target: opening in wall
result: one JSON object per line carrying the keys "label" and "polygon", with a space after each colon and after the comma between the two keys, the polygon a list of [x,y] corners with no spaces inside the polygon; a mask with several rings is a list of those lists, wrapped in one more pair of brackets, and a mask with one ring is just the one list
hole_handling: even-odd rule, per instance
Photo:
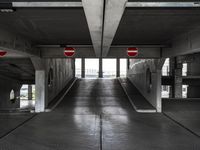
{"label": "opening in wall", "polygon": [[82,73],[81,67],[82,65],[81,58],[76,58],[75,61],[75,77],[80,78],[81,78],[81,71]]}
{"label": "opening in wall", "polygon": [[99,59],[88,58],[86,59],[85,60],[85,77],[88,78],[98,78],[99,72]]}
{"label": "opening in wall", "polygon": [[162,76],[169,76],[170,68],[170,59],[168,58],[166,58],[165,62],[162,68]]}
{"label": "opening in wall", "polygon": [[182,76],[187,76],[187,63],[183,63],[182,72]]}
{"label": "opening in wall", "polygon": [[168,85],[162,85],[162,96],[161,94],[162,98],[169,98],[170,96],[170,86]]}
{"label": "opening in wall", "polygon": [[127,75],[127,59],[120,59],[120,77],[126,77]]}
{"label": "opening in wall", "polygon": [[116,59],[109,59],[105,58],[104,60],[103,58],[103,77],[106,78],[116,78]]}
{"label": "opening in wall", "polygon": [[20,90],[20,107],[21,109],[26,108],[34,108],[35,104],[35,85],[29,85],[26,84],[22,85],[22,86]]}
{"label": "opening in wall", "polygon": [[187,98],[188,85],[182,85],[182,96],[183,98]]}

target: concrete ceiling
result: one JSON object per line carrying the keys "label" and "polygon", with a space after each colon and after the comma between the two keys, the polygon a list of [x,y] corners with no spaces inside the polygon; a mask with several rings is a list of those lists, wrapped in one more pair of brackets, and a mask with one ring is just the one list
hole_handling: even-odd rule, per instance
{"label": "concrete ceiling", "polygon": [[12,13],[1,13],[0,18],[0,26],[8,30],[27,38],[37,45],[40,44],[53,44],[51,45],[58,44],[73,44],[75,45],[88,44],[92,45],[88,27],[84,13],[83,8],[17,8],[16,12]]}
{"label": "concrete ceiling", "polygon": [[164,44],[168,43],[170,39],[174,38],[174,37],[184,33],[197,27],[200,27],[200,9],[182,8],[130,8],[126,8],[126,9],[123,16],[114,39],[112,44],[114,45],[118,45],[145,44]]}
{"label": "concrete ceiling", "polygon": [[33,67],[31,60],[28,58],[10,58],[4,58],[0,59],[0,76],[4,76],[5,77],[14,79],[22,83],[30,83],[34,82],[35,70]]}

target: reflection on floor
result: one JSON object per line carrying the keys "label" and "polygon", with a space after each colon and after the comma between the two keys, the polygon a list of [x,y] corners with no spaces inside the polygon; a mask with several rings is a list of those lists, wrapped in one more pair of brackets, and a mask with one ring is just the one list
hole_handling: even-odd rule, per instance
{"label": "reflection on floor", "polygon": [[195,136],[163,115],[154,113],[152,114],[141,114],[134,111],[131,106],[117,80],[112,79],[108,80],[100,79],[87,80],[82,79],[77,81],[73,87],[56,109],[52,112],[48,113],[42,113],[30,120],[22,126],[0,140],[0,149],[11,150],[37,150],[35,149],[44,150],[100,150],[98,149],[107,150],[180,150],[200,150],[200,140]]}

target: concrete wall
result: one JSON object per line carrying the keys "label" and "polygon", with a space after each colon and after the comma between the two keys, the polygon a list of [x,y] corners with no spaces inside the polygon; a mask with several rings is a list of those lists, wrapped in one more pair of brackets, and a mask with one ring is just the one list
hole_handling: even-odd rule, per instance
{"label": "concrete wall", "polygon": [[[161,72],[160,59],[130,59],[130,64],[128,72],[128,75],[127,75],[130,80],[138,89],[143,95],[157,110],[159,113],[161,110]],[[148,78],[147,75],[148,70],[150,71],[150,75]]]}
{"label": "concrete wall", "polygon": [[61,91],[72,78],[73,78],[72,59],[45,59],[45,65],[47,84],[48,84],[48,80],[50,68],[52,68],[53,74],[52,80],[52,84],[51,85],[46,85],[48,86],[48,90],[47,103],[51,102],[60,91],[61,93]]}
{"label": "concrete wall", "polygon": [[19,108],[20,106],[20,102],[18,98],[15,102],[16,103],[12,103],[10,100],[10,93],[12,89],[14,90],[15,94],[15,96],[16,98],[20,96],[20,91],[21,85],[18,81],[14,80],[4,77],[0,77],[0,109],[10,109]]}

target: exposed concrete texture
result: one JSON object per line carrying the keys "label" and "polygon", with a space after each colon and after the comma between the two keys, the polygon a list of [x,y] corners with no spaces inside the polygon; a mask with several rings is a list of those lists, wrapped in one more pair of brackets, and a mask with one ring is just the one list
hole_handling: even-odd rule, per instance
{"label": "exposed concrete texture", "polygon": [[186,128],[193,132],[197,135],[200,136],[200,127],[199,129],[200,123],[200,117],[199,119],[200,111],[200,99],[194,98],[196,99],[192,99],[188,98],[187,100],[183,99],[163,99],[162,102],[163,100],[162,106],[163,104],[163,112],[173,119],[180,123],[181,124]]}
{"label": "exposed concrete texture", "polygon": [[82,2],[84,10],[88,25],[92,41],[96,56],[99,57],[101,54],[102,35],[103,23],[103,14],[104,4],[104,0],[82,0]]}
{"label": "exposed concrete texture", "polygon": [[[139,52],[136,58],[160,58],[161,56],[161,52],[160,47],[156,47],[156,44],[155,47],[151,46],[136,46],[139,48]],[[65,58],[67,57],[63,54],[64,48],[56,47],[47,47],[49,46],[40,48],[41,52],[41,57],[46,58]],[[81,47],[81,45],[73,45],[71,46],[77,48],[73,57],[76,58],[93,58],[97,57],[94,52],[94,49],[90,46],[85,46]],[[109,51],[106,57],[109,58],[127,58],[127,48],[132,46],[133,45],[128,45],[126,46],[111,46]]]}
{"label": "exposed concrete texture", "polygon": [[130,59],[130,67],[128,71],[128,75],[127,75],[130,80],[142,94],[156,109],[159,112],[161,112],[161,70],[163,62],[162,60],[158,59]]}
{"label": "exposed concrete texture", "polygon": [[45,65],[46,71],[46,78],[48,75],[48,73],[51,67],[53,71],[52,85],[49,85],[48,88],[48,103],[61,91],[74,76],[73,75],[73,71],[72,67],[73,63],[73,59],[46,59]]}
{"label": "exposed concrete texture", "polygon": [[[192,56],[193,58],[193,60],[189,62],[188,68],[189,72],[188,72],[190,76],[194,76],[199,77],[200,75],[200,54],[196,54]],[[199,93],[200,86],[200,82],[199,84],[198,79],[195,80],[196,85],[191,85],[191,83],[189,83],[188,92],[187,94],[188,98],[199,98],[200,96],[200,91]]]}
{"label": "exposed concrete texture", "polygon": [[121,19],[124,12],[127,0],[117,0],[119,1],[113,0],[105,0],[105,6],[104,23],[103,32],[102,51],[102,55],[103,57],[107,56],[109,50],[117,30]]}
{"label": "exposed concrete texture", "polygon": [[[19,98],[20,94],[20,90],[21,86],[20,82],[15,80],[0,76],[0,109],[10,109],[14,108],[12,109],[19,108],[20,106],[20,102],[18,98]],[[12,102],[10,99],[10,94],[11,90],[14,90],[15,94],[15,100]]]}
{"label": "exposed concrete texture", "polygon": [[24,38],[23,38],[20,36],[13,33],[8,32],[9,30],[7,31],[4,27],[4,30],[1,26],[0,33],[0,49],[6,50],[9,53],[13,53],[13,52],[18,55],[20,55],[24,57],[25,56],[39,56],[39,50],[31,47],[31,45],[30,41]]}
{"label": "exposed concrete texture", "polygon": [[73,59],[44,59],[32,58],[32,60],[36,70],[36,112],[40,112],[44,111],[44,110],[50,102],[54,99],[56,95],[58,95],[61,91],[74,76],[74,68]]}
{"label": "exposed concrete texture", "polygon": [[0,140],[0,149],[5,150],[50,150],[129,150],[199,150],[200,143],[198,138],[166,117],[162,114],[155,113],[153,114],[141,114],[134,111],[128,101],[117,80],[100,79],[92,80],[87,80],[83,79],[78,81],[72,88],[55,110],[49,113],[43,113],[39,114],[22,126]]}
{"label": "exposed concrete texture", "polygon": [[182,55],[191,54],[200,52],[200,46],[199,42],[200,36],[200,32],[198,28],[197,29],[186,33],[177,37],[172,40],[172,47],[170,48],[163,48],[162,55],[163,53],[163,57],[170,57]]}

